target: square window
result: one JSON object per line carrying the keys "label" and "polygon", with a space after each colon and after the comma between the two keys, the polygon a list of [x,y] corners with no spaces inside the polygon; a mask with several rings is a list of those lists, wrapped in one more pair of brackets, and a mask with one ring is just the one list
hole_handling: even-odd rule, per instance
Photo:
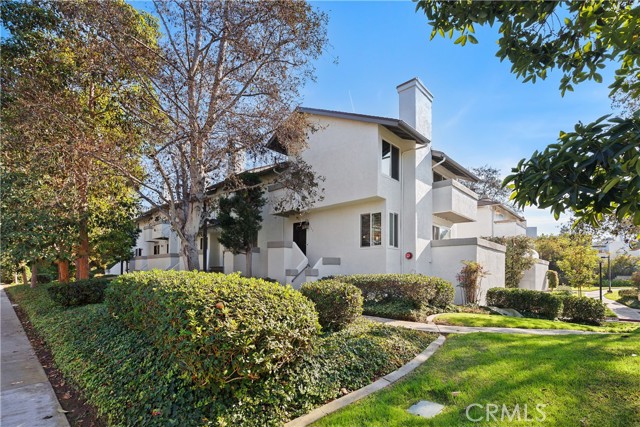
{"label": "square window", "polygon": [[360,243],[361,247],[379,246],[382,245],[382,235],[381,212],[377,213],[373,213],[361,214],[360,223],[361,221]]}

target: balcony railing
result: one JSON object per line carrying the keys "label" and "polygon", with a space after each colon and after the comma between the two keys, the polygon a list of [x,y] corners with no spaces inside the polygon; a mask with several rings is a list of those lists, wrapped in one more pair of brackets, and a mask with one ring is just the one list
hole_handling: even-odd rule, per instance
{"label": "balcony railing", "polygon": [[477,220],[477,205],[478,195],[458,181],[449,180],[435,182],[433,185],[433,215],[454,223],[472,222]]}

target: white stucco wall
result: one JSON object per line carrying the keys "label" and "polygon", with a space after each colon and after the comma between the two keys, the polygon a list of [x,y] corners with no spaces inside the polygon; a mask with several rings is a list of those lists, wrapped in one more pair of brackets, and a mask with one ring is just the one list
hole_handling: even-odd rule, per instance
{"label": "white stucco wall", "polygon": [[532,267],[525,272],[518,286],[519,288],[537,290],[546,290],[548,287],[548,283],[546,274],[548,270],[549,262],[547,261],[538,259]]}
{"label": "white stucco wall", "polygon": [[460,238],[475,237],[486,237],[493,236],[493,217],[491,207],[481,206],[477,208],[476,222],[460,223],[455,224],[455,235]]}
{"label": "white stucco wall", "polygon": [[323,116],[310,116],[310,122],[319,127],[316,132],[309,135],[308,146],[301,154],[301,158],[312,166],[315,173],[326,178],[322,185],[325,189],[324,200],[314,206],[318,208],[370,198],[377,194],[378,176],[378,164],[380,153],[378,149],[379,139],[379,125]]}
{"label": "white stucco wall", "polygon": [[486,291],[493,287],[504,287],[505,271],[505,247],[479,238],[467,238],[432,241],[433,262],[430,269],[430,274],[442,278],[451,282],[455,290],[455,304],[463,303],[462,290],[458,285],[456,276],[463,267],[463,261],[475,261],[481,264],[490,274],[481,280],[480,289],[480,303],[484,304],[486,300]]}

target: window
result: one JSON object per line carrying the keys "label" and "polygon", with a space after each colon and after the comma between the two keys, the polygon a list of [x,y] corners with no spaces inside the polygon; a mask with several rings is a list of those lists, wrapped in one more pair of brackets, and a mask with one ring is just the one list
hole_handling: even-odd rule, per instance
{"label": "window", "polygon": [[441,240],[448,239],[449,237],[450,229],[442,226],[433,225],[435,226],[432,226],[433,240]]}
{"label": "window", "polygon": [[154,255],[158,255],[161,254],[161,248],[160,244],[154,244],[153,249],[153,253]]}
{"label": "window", "polygon": [[393,247],[398,248],[398,243],[399,221],[399,217],[397,213],[389,213],[389,246]]}
{"label": "window", "polygon": [[361,214],[361,247],[380,246],[382,243],[381,213]]}
{"label": "window", "polygon": [[142,248],[135,248],[134,251],[134,257],[138,257],[142,256]]}
{"label": "window", "polygon": [[400,157],[398,148],[385,141],[382,141],[382,173],[396,180],[399,180],[399,173],[400,165],[399,163]]}

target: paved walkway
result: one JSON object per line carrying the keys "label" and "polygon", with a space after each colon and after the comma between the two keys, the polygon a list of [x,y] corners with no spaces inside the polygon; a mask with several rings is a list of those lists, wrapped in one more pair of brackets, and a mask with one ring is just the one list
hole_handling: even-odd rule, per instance
{"label": "paved walkway", "polygon": [[[612,311],[618,316],[619,320],[623,320],[627,319],[640,321],[640,311],[629,307],[609,299],[604,296],[606,293],[606,289],[603,289],[603,301],[608,307]],[[599,300],[600,296],[600,291],[599,290],[595,291],[584,292],[586,296]]]}
{"label": "paved walkway", "polygon": [[50,383],[43,369],[36,356],[3,288],[0,292],[0,332],[1,336],[0,359],[0,426],[5,427],[68,427],[69,425]]}
{"label": "paved walkway", "polygon": [[457,326],[439,325],[432,323],[426,323],[396,320],[371,316],[363,316],[370,320],[382,323],[389,325],[430,332],[439,333],[463,333],[486,332],[496,333],[515,334],[546,335],[578,335],[607,334],[602,332],[555,329],[533,329],[515,328],[493,327],[473,327]]}

